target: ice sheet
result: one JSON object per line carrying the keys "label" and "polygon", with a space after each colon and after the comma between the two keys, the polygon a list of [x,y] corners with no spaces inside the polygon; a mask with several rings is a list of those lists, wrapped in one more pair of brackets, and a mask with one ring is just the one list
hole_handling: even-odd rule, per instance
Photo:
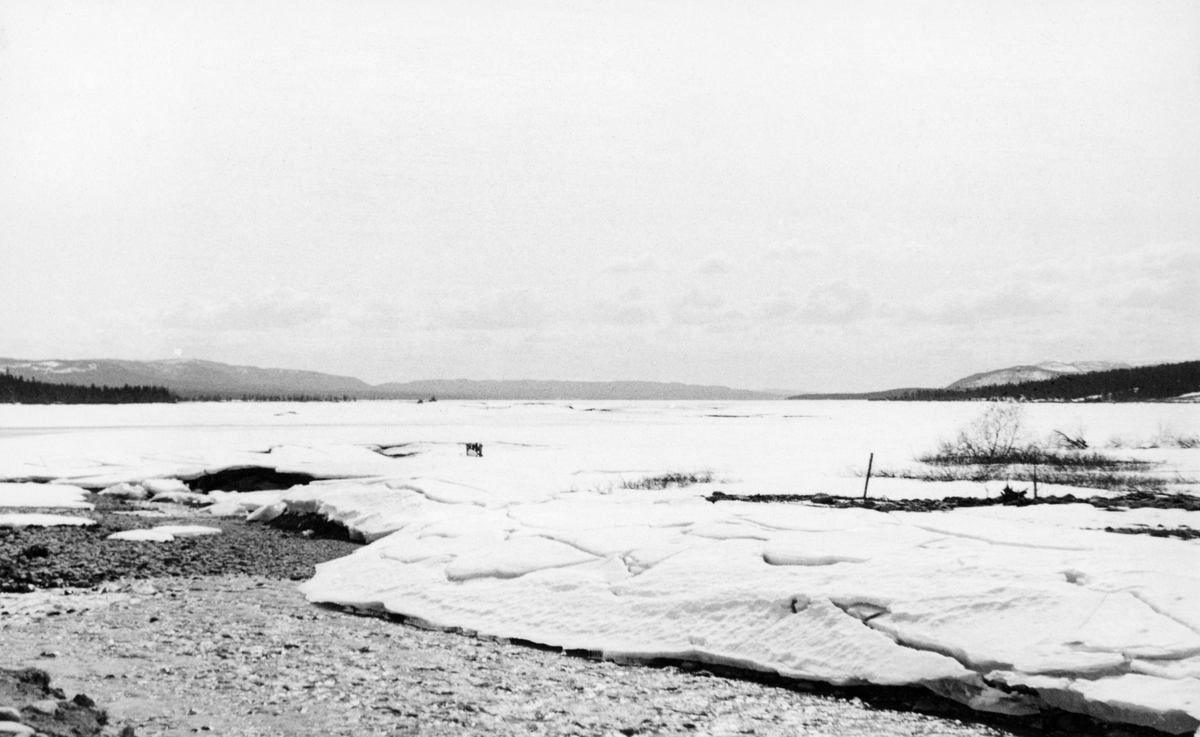
{"label": "ice sheet", "polygon": [[[0,473],[17,478],[168,480],[252,464],[332,479],[260,496],[216,494],[214,508],[315,514],[339,521],[371,545],[323,566],[303,590],[313,600],[379,607],[442,625],[626,657],[677,657],[720,662],[840,683],[922,684],[981,708],[1020,713],[1037,705],[988,687],[982,678],[996,672],[1042,685],[1046,698],[1108,719],[1200,724],[1192,689],[1200,651],[1200,543],[1105,533],[1103,526],[1198,526],[1197,513],[1163,510],[1106,512],[1084,505],[965,509],[927,514],[842,510],[794,504],[709,503],[700,497],[717,489],[733,494],[861,494],[860,470],[873,451],[876,466],[909,464],[978,413],[978,405],[886,403],[436,403],[383,402],[328,405],[182,405],[154,408],[14,408],[9,435],[0,439]],[[1185,435],[1200,432],[1200,407],[1175,405],[1030,406],[1028,421],[1034,434],[1083,428],[1096,446],[1115,434],[1149,437],[1163,424]],[[871,497],[995,496],[998,484],[873,479]],[[1168,460],[1168,473],[1186,476],[1200,466],[1200,450],[1118,450],[1123,457]],[[710,472],[713,481],[688,488],[626,489],[658,474]],[[465,456],[466,442],[483,443],[483,458]]]}

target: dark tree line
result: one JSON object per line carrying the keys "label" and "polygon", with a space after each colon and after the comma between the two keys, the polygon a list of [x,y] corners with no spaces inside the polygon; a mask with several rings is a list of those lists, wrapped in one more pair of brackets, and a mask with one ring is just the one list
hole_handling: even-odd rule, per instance
{"label": "dark tree line", "polygon": [[113,404],[136,403],[174,403],[179,399],[166,388],[159,386],[125,385],[118,387],[109,386],[58,384],[12,375],[7,372],[0,374],[0,403],[39,404]]}
{"label": "dark tree line", "polygon": [[1200,361],[1120,369],[1062,376],[1051,379],[960,390],[934,389],[915,389],[891,398],[920,401],[949,401],[999,399],[1008,399],[1032,401],[1090,401],[1113,402],[1148,401],[1168,399],[1195,392],[1200,392]]}

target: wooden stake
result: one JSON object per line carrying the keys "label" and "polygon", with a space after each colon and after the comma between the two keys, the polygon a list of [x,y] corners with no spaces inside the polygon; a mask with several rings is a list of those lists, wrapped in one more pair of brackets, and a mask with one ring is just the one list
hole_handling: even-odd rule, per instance
{"label": "wooden stake", "polygon": [[867,499],[867,494],[869,486],[869,481],[870,481],[873,463],[873,451],[870,455],[869,460],[865,483],[864,485],[863,500]]}
{"label": "wooden stake", "polygon": [[1033,497],[1036,501],[1038,490],[1037,469],[1036,465],[1033,470]]}

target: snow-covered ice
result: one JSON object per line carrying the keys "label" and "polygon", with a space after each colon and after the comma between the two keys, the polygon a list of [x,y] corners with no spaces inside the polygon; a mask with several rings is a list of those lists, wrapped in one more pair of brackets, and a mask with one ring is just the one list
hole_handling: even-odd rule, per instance
{"label": "snow-covered ice", "polygon": [[112,497],[117,499],[136,500],[143,500],[148,498],[151,492],[143,484],[133,484],[122,482],[108,487],[101,490],[97,493],[102,496]]}
{"label": "snow-covered ice", "polygon": [[282,494],[277,491],[231,492],[218,490],[210,492],[206,495],[209,505],[206,510],[211,516],[226,517],[246,516],[252,514],[261,508],[272,505],[278,502]]}
{"label": "snow-covered ice", "polygon": [[111,534],[105,539],[112,540],[162,542],[170,542],[181,537],[197,537],[221,534],[222,529],[196,525],[161,525],[153,528],[126,530]]}
{"label": "snow-covered ice", "polygon": [[197,525],[161,525],[150,529],[159,532],[171,535],[175,537],[196,537],[221,534],[222,530],[219,528]]}
{"label": "snow-covered ice", "polygon": [[87,491],[77,486],[45,483],[8,483],[0,482],[0,508],[7,507],[70,508],[91,509],[94,505],[86,501]]}
{"label": "snow-covered ice", "polygon": [[95,524],[94,520],[84,517],[38,513],[0,513],[0,527],[19,527],[32,526],[41,527],[64,526],[86,526]]}
{"label": "snow-covered ice", "polygon": [[106,539],[108,540],[127,541],[150,542],[170,542],[175,540],[175,536],[167,532],[150,529],[131,529],[110,534]]}
{"label": "snow-covered ice", "polygon": [[[1176,510],[1103,511],[1087,505],[975,508],[925,514],[703,500],[714,489],[733,494],[861,494],[867,456],[874,452],[876,468],[908,466],[979,413],[979,404],[812,402],[730,403],[377,403],[325,405],[273,405],[235,404],[100,408],[16,408],[0,441],[0,475],[85,484],[191,478],[229,468],[268,468],[326,479],[284,491],[210,495],[215,514],[315,513],[340,522],[368,544],[350,556],[325,564],[303,588],[310,600],[378,608],[448,626],[625,658],[673,657],[718,662],[838,683],[919,684],[982,709],[1024,714],[1046,703],[1115,720],[1180,730],[1200,727],[1200,542],[1106,533],[1103,527],[1199,527],[1200,514]],[[1200,409],[1193,405],[1038,405],[1027,408],[1030,431],[1041,438],[1058,429],[1085,434],[1096,447],[1113,437],[1152,437],[1163,425],[1190,436],[1200,431]],[[871,481],[871,497],[995,496],[1004,483],[937,483],[880,478]],[[1175,491],[1196,492],[1200,450],[1124,449],[1111,451],[1128,459],[1159,460]],[[664,473],[711,471],[713,482],[663,490],[624,488],[625,483]],[[1039,493],[1088,496],[1102,492],[1043,486]],[[466,457],[466,442],[483,442],[484,457]]]}

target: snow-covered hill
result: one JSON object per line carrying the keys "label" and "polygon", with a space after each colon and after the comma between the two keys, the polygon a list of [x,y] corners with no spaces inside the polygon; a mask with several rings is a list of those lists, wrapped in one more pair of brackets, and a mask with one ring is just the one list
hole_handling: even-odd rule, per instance
{"label": "snow-covered hill", "polygon": [[1049,361],[1034,365],[1023,365],[974,374],[958,380],[945,387],[951,390],[970,389],[987,386],[1010,384],[1051,379],[1064,375],[1086,373],[1125,368],[1131,368],[1129,364],[1112,362],[1088,361],[1070,363],[1054,361]]}
{"label": "snow-covered hill", "polygon": [[371,389],[370,385],[356,378],[306,371],[238,366],[196,359],[173,359],[154,361],[141,361],[106,359],[72,360],[30,360],[0,359],[0,371],[6,370],[13,374],[48,382],[83,385],[93,384],[110,386],[135,385],[158,385],[185,394],[322,394],[353,393]]}

